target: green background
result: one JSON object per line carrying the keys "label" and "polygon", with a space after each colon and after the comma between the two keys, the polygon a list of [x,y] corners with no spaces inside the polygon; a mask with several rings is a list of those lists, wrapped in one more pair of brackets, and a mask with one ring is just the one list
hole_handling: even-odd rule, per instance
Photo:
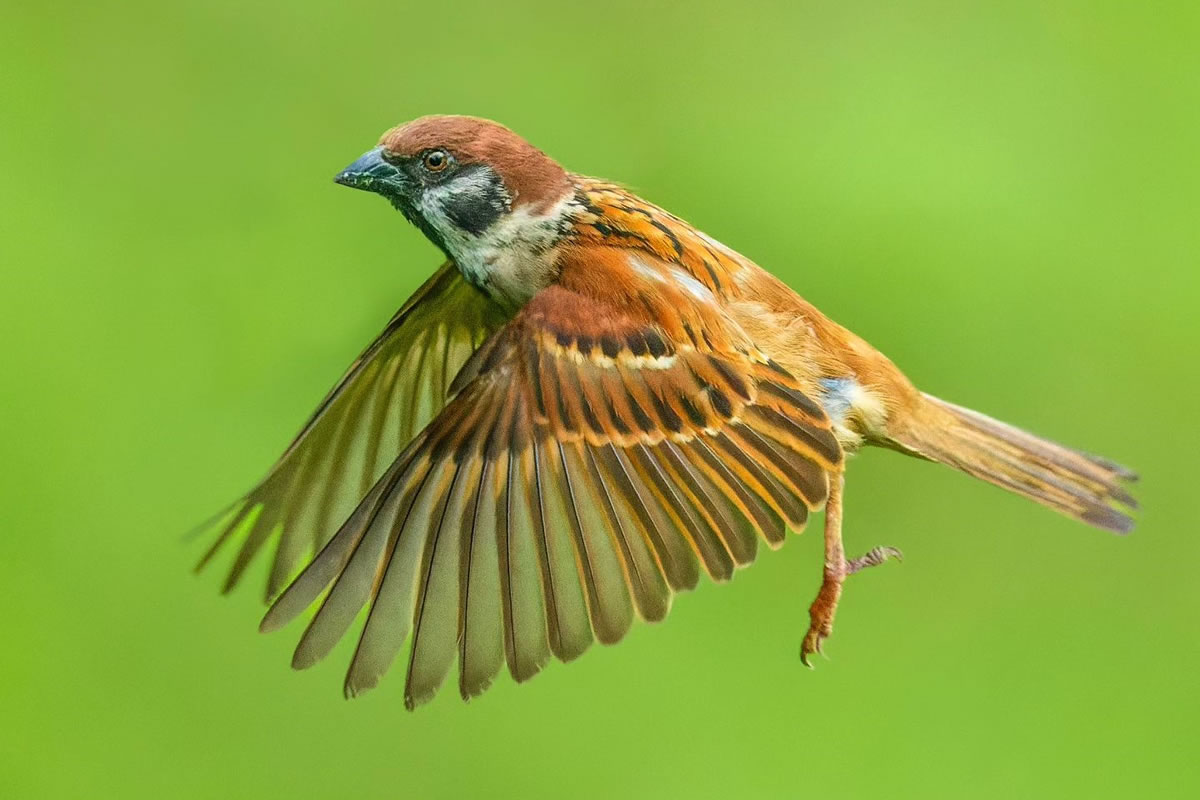
{"label": "green background", "polygon": [[[658,3],[446,4],[201,1],[68,3],[9,0],[0,6],[0,601],[0,795],[7,797],[611,797],[1196,796],[1200,789],[1200,534],[1195,525],[1200,277],[1200,13],[1195,2]],[[926,390],[1139,468],[1145,512],[1134,536],[1113,538],[935,466],[872,450],[853,462],[848,477],[847,548],[899,545],[908,559],[851,579],[827,660],[806,671],[797,652],[820,571],[821,539],[811,530],[727,584],[679,597],[670,620],[516,687],[507,677],[467,707],[449,690],[414,715],[404,712],[399,675],[354,703],[340,697],[347,648],[307,673],[287,667],[297,630],[259,636],[257,589],[218,598],[218,574],[188,574],[203,545],[179,535],[245,489],[272,461],[340,371],[438,261],[438,253],[381,200],[333,185],[331,177],[394,123],[435,111],[499,118],[577,171],[620,179],[781,275],[810,300],[888,353]]]}

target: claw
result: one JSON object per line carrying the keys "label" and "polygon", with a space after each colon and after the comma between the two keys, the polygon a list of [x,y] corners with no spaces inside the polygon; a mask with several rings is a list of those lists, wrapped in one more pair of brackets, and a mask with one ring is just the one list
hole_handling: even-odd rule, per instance
{"label": "claw", "polygon": [[815,668],[808,657],[815,653],[829,659],[828,655],[824,653],[823,644],[829,634],[823,632],[814,625],[809,630],[802,643],[800,657],[801,662],[810,669]]}
{"label": "claw", "polygon": [[810,628],[802,643],[800,658],[802,664],[810,669],[814,669],[814,665],[810,661],[808,657],[814,653],[823,654],[821,646],[823,637],[816,631]]}
{"label": "claw", "polygon": [[811,668],[808,656],[814,653],[823,654],[823,641],[832,633],[833,619],[841,591],[842,578],[828,572],[821,589],[809,610],[810,625],[802,642],[801,655],[802,663]]}

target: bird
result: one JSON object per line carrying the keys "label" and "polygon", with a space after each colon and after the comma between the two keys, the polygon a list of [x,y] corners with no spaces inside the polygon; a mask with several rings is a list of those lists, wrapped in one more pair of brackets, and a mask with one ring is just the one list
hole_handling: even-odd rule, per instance
{"label": "bird", "polygon": [[197,570],[225,549],[234,551],[223,590],[232,590],[258,555],[270,550],[262,631],[275,631],[316,606],[293,654],[292,667],[305,669],[327,656],[367,609],[343,684],[347,698],[373,688],[405,651],[405,704],[410,710],[434,697],[457,663],[458,692],[465,701],[482,694],[505,668],[518,683],[533,677],[553,658],[571,662],[595,643],[617,643],[637,619],[656,623],[666,617],[675,594],[695,588],[702,575],[721,583],[755,559],[760,543],[773,550],[823,510],[824,559],[799,658],[807,665],[830,635],[847,578],[902,554],[882,545],[848,559],[841,534],[847,457],[871,445],[946,465],[1100,529],[1130,532],[1137,503],[1126,486],[1138,476],[1115,462],[1047,440],[918,390],[893,362],[745,256],[616,183],[575,174],[500,123],[468,116],[435,115],[398,125],[335,177],[335,183],[380,195],[442,251],[446,260],[405,303],[338,381],[263,480],[211,522],[212,541]]}

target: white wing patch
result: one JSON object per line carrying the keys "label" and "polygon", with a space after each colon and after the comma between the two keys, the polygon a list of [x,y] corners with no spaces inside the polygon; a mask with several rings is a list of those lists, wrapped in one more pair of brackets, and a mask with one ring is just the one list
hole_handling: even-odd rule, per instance
{"label": "white wing patch", "polygon": [[701,302],[710,303],[715,303],[715,298],[712,292],[698,280],[683,270],[676,268],[671,268],[670,273],[672,279],[687,292]]}
{"label": "white wing patch", "polygon": [[664,283],[666,280],[660,269],[656,269],[641,258],[636,255],[628,255],[628,260],[632,268],[637,275],[657,283]]}

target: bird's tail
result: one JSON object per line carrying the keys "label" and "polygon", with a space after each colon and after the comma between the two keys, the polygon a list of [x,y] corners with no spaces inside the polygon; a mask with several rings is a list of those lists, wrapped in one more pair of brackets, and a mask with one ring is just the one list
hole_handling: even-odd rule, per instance
{"label": "bird's tail", "polygon": [[911,453],[945,464],[1094,526],[1119,533],[1127,533],[1135,525],[1130,513],[1137,509],[1136,501],[1122,484],[1138,480],[1134,472],[1114,462],[1078,451],[1033,435],[974,411],[957,406],[926,394],[910,422],[899,431],[890,433],[894,444]]}

